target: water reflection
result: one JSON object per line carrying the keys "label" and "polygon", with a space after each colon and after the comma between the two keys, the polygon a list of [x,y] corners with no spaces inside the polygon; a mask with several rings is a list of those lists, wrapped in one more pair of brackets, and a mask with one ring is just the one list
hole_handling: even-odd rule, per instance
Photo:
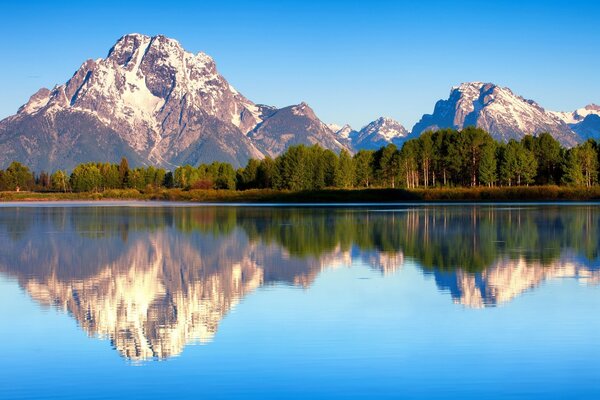
{"label": "water reflection", "polygon": [[323,269],[362,263],[383,273],[393,273],[409,260],[415,262],[426,275],[432,275],[438,288],[449,293],[454,302],[471,307],[493,306],[504,303],[550,279],[571,277],[587,284],[600,282],[599,254],[600,212],[592,205],[567,207],[549,206],[519,208],[479,207],[406,207],[393,210],[371,209],[242,208],[228,207],[130,207],[0,208],[0,273],[15,279],[37,303],[67,311],[89,335],[108,338],[121,355],[131,360],[162,359],[180,354],[186,344],[211,341],[223,317],[246,295],[263,285],[282,284],[309,287]]}

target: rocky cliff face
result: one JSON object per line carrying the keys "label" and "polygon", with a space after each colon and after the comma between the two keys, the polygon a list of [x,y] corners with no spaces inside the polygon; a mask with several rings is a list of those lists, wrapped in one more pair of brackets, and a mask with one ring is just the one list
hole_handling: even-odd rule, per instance
{"label": "rocky cliff face", "polygon": [[433,114],[425,114],[413,128],[412,134],[417,135],[425,131],[446,128],[461,129],[468,126],[476,126],[488,131],[495,139],[506,142],[510,139],[521,139],[524,135],[548,132],[564,145],[573,146],[581,140],[577,134],[561,119],[551,112],[547,111],[532,100],[528,100],[514,94],[510,89],[497,86],[491,83],[471,82],[462,84],[452,89],[448,99],[438,101],[435,106]]}

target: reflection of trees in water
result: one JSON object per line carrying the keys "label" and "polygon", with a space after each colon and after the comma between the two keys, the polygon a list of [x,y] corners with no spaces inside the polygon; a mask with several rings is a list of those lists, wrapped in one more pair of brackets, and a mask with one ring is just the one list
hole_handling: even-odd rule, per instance
{"label": "reflection of trees in water", "polygon": [[29,229],[39,229],[39,225],[51,226],[54,231],[67,232],[69,227],[85,240],[73,239],[82,243],[89,239],[126,241],[131,234],[169,228],[188,235],[197,232],[218,237],[230,235],[237,229],[241,229],[250,240],[281,246],[294,257],[318,257],[335,249],[350,251],[353,247],[363,251],[400,252],[416,260],[426,269],[481,271],[500,258],[523,258],[549,263],[560,257],[562,251],[569,250],[592,260],[599,259],[600,213],[595,205],[578,206],[548,206],[515,208],[486,206],[408,207],[394,211],[370,209],[321,208],[204,207],[136,207],[22,208],[13,213],[3,212],[0,221],[0,227],[14,243],[27,237]]}
{"label": "reflection of trees in water", "polygon": [[428,274],[433,274],[438,287],[449,290],[455,302],[475,307],[502,303],[550,278],[561,276],[574,276],[593,283],[599,279],[594,263],[598,260],[600,214],[594,206],[561,207],[554,206],[515,208],[452,206],[448,207],[406,207],[396,210],[327,208],[151,207],[123,208],[119,207],[29,208],[0,210],[0,237],[5,237],[0,248],[0,272],[16,277],[32,297],[42,304],[52,305],[69,312],[88,333],[109,338],[124,357],[134,359],[163,358],[178,354],[187,343],[209,341],[216,332],[221,319],[245,295],[261,285],[279,283],[308,286],[325,266],[350,265],[356,256],[377,270],[390,271],[402,265],[405,256],[416,260]]}

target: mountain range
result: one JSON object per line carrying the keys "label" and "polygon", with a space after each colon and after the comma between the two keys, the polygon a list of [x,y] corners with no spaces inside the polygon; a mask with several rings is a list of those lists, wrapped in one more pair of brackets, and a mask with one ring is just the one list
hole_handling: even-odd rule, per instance
{"label": "mountain range", "polygon": [[499,140],[519,139],[525,135],[548,131],[565,146],[572,146],[587,139],[600,137],[600,107],[592,104],[572,112],[547,111],[536,103],[516,95],[509,89],[489,83],[476,82],[464,83],[452,89],[448,99],[438,101],[432,114],[424,115],[410,132],[395,120],[381,117],[356,131],[348,125],[341,127],[325,124],[307,103],[280,108],[254,103],[233,88],[217,70],[214,60],[204,53],[193,54],[184,50],[177,41],[161,35],[152,37],[139,34],[128,34],[119,39],[104,58],[85,61],[68,81],[51,89],[42,88],[12,116],[0,121],[0,168],[17,159],[36,170],[70,169],[81,162],[94,161],[118,162],[125,155],[132,165],[154,165],[170,168],[180,165],[217,161],[229,162],[236,167],[243,166],[249,158],[275,157],[292,144],[317,144],[337,152],[345,149],[352,152],[362,149],[375,149],[392,142],[400,147],[404,141],[425,131],[444,128],[461,129],[472,124],[485,129]]}

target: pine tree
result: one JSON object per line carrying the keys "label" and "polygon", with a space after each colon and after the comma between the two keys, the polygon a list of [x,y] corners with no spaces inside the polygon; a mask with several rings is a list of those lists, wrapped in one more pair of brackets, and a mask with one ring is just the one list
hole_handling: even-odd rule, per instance
{"label": "pine tree", "polygon": [[369,150],[360,150],[354,155],[353,160],[355,180],[355,186],[360,187],[370,187],[372,183],[374,174],[373,162],[374,158],[374,152]]}
{"label": "pine tree", "polygon": [[353,186],[355,178],[354,165],[352,158],[347,150],[343,149],[340,153],[337,164],[335,172],[335,186],[342,188],[349,188]]}
{"label": "pine tree", "polygon": [[125,188],[129,187],[129,180],[128,182],[129,174],[129,166],[128,161],[126,157],[122,157],[122,158],[119,165],[119,175],[121,184],[121,188]]}

